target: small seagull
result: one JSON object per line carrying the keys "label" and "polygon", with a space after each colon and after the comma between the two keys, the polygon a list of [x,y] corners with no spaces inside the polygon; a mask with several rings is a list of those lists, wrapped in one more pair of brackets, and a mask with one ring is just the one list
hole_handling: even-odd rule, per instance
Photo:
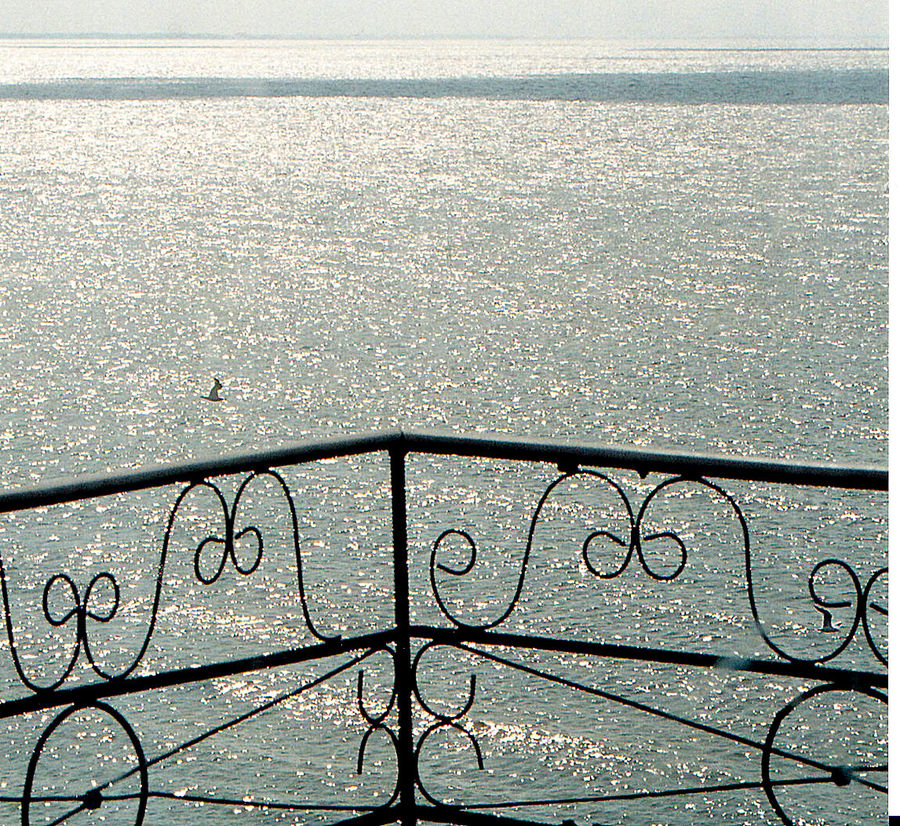
{"label": "small seagull", "polygon": [[225,400],[219,395],[219,391],[223,386],[219,379],[215,378],[212,388],[208,395],[201,396],[203,399],[215,402]]}

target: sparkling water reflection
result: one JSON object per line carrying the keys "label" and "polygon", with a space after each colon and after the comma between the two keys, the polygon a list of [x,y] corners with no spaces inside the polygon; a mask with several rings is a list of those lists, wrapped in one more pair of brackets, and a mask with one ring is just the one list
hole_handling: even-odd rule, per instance
{"label": "sparkling water reflection", "polygon": [[[6,484],[268,445],[297,438],[398,423],[817,460],[878,461],[886,452],[887,106],[760,105],[402,98],[0,101],[0,481]],[[748,777],[743,753],[542,685],[470,656],[462,669],[437,650],[437,698],[451,707],[466,696],[467,674],[478,673],[479,692],[469,720],[485,752],[479,772],[468,740],[439,731],[422,754],[435,793],[489,802],[548,789],[567,794],[734,783]],[[0,83],[103,77],[362,78],[499,77],[570,73],[884,69],[883,53],[628,52],[596,44],[230,44],[215,48],[2,46]],[[734,526],[704,508],[667,505],[691,542],[691,562],[680,579],[663,587],[634,570],[603,589],[580,563],[581,526],[622,519],[602,497],[592,513],[573,490],[548,515],[513,628],[746,656],[765,653],[749,621]],[[301,815],[253,807],[258,798],[378,804],[391,792],[395,760],[387,738],[371,737],[362,775],[354,772],[365,725],[355,706],[356,667],[155,765],[154,787],[182,800],[151,799],[153,818],[183,819],[191,795],[233,797],[231,810],[196,804],[206,823],[251,816],[290,824]],[[177,490],[60,507],[2,522],[3,552],[24,662],[44,679],[59,673],[71,653],[71,627],[49,628],[39,613],[44,584],[55,571],[70,571],[81,591],[104,569],[123,583],[121,614],[96,647],[105,663],[127,664],[144,631],[166,517]],[[261,496],[247,507],[271,537],[261,569],[247,579],[232,571],[211,590],[193,579],[192,548],[215,527],[217,511],[199,498],[184,514],[145,671],[308,642],[292,585],[296,578],[282,513]],[[315,620],[328,632],[349,633],[390,619],[390,538],[386,463],[372,459],[292,471]],[[886,518],[878,498],[737,484],[733,489],[752,520],[764,620],[803,645],[828,645],[805,580],[817,560],[852,557],[865,578],[884,563]],[[471,529],[485,554],[457,595],[467,609],[488,615],[508,598],[533,506],[550,479],[539,470],[420,458],[410,470],[413,609],[421,622],[440,619],[427,584],[427,554],[442,529]],[[576,659],[533,661],[646,703],[712,717],[758,741],[774,713],[802,689],[794,683],[721,674],[701,683],[686,669],[630,664],[600,670]],[[299,667],[118,701],[151,759],[322,674]],[[667,823],[775,822],[759,789],[669,803]],[[651,822],[660,805],[600,803],[556,812],[606,823]],[[27,755],[53,715],[37,714],[9,724],[7,753]],[[105,759],[126,773],[133,758],[121,733],[73,718],[103,744]],[[382,709],[390,695],[384,654],[365,664],[367,704]],[[71,795],[86,758],[74,755],[75,774],[37,775],[36,782]],[[2,771],[0,794],[21,794],[23,766],[11,761]],[[854,643],[841,663],[873,669],[870,653]],[[799,797],[840,813],[832,789]],[[213,376],[222,377],[224,403],[203,401]],[[866,710],[858,727],[880,741],[879,721]],[[54,617],[67,611],[64,590],[52,591]],[[46,746],[60,761],[77,736]],[[4,656],[7,695],[21,691]],[[610,547],[596,545],[592,561],[610,565]]]}

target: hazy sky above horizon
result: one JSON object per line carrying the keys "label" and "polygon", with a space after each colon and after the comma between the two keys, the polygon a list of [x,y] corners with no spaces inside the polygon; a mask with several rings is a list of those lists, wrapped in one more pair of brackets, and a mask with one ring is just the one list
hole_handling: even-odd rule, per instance
{"label": "hazy sky above horizon", "polygon": [[888,0],[722,0],[4,0],[0,5],[0,34],[59,33],[262,35],[296,37],[587,37],[620,39],[753,40],[776,44],[795,42],[887,45]]}

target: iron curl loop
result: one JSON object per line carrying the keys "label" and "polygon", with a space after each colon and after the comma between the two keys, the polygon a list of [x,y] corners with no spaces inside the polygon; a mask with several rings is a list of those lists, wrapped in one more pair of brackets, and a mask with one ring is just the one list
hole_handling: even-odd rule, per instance
{"label": "iron curl loop", "polygon": [[[652,504],[657,500],[662,492],[678,484],[694,484],[713,490],[728,501],[741,520],[744,518],[734,501],[724,490],[702,478],[694,478],[679,476],[667,479],[657,485],[645,497],[639,509],[634,530],[633,543],[639,561],[645,573],[653,579],[662,582],[674,581],[684,572],[688,563],[688,548],[677,532],[670,530],[656,531],[644,534],[643,524]],[[646,543],[661,541],[666,540],[677,549],[676,562],[668,572],[657,570],[650,565],[644,552]]]}
{"label": "iron curl loop", "polygon": [[865,636],[870,649],[876,658],[884,665],[888,665],[887,653],[883,652],[874,639],[871,630],[870,609],[880,616],[885,618],[884,621],[887,625],[888,608],[872,601],[871,593],[875,583],[889,572],[886,567],[878,570],[870,577],[863,592],[862,601],[863,608],[862,617]]}
{"label": "iron curl loop", "polygon": [[[391,688],[391,695],[382,713],[372,714],[366,709],[364,698],[364,670],[361,669],[358,673],[357,687],[356,692],[357,706],[360,714],[370,727],[376,727],[382,725],[389,716],[395,705],[397,698],[396,684],[392,681]],[[397,666],[396,655],[393,649],[386,646],[381,649],[390,656],[393,673],[396,673]],[[374,648],[373,652],[379,650]]]}
{"label": "iron curl loop", "polygon": [[[628,567],[635,545],[625,541],[611,532],[603,530],[598,530],[589,534],[582,545],[582,558],[588,571],[594,576],[601,579],[614,579],[621,575]],[[628,549],[624,557],[618,567],[611,571],[602,571],[596,568],[590,557],[590,549],[594,541],[601,537],[608,540],[619,546]]]}
{"label": "iron curl loop", "polygon": [[[815,608],[823,616],[823,624],[821,630],[826,633],[837,633],[838,629],[833,624],[833,610],[853,607],[854,611],[853,619],[842,641],[831,656],[835,656],[845,649],[855,635],[857,629],[861,619],[862,590],[858,577],[852,567],[844,561],[836,559],[828,559],[818,562],[812,569],[808,578],[808,590]],[[836,569],[845,573],[853,586],[854,600],[837,600],[824,598],[819,592],[817,585],[817,578],[819,574],[829,568]]]}
{"label": "iron curl loop", "polygon": [[418,651],[413,661],[412,668],[413,679],[412,686],[415,697],[424,710],[439,721],[448,722],[458,721],[467,714],[473,705],[476,691],[476,674],[470,674],[469,686],[467,698],[459,711],[454,714],[443,712],[432,707],[425,699],[419,685],[419,670],[423,657],[427,651],[440,647],[455,648],[445,643],[435,642],[429,642]]}
{"label": "iron curl loop", "polygon": [[422,794],[433,806],[448,806],[445,802],[441,801],[432,795],[425,786],[421,776],[420,764],[422,748],[434,732],[444,729],[452,729],[462,734],[472,746],[475,753],[478,769],[483,771],[484,765],[482,752],[476,737],[457,721],[448,719],[437,721],[422,733],[416,745],[414,761],[415,765],[415,782]]}
{"label": "iron curl loop", "polygon": [[[399,763],[400,745],[393,730],[382,723],[378,723],[369,726],[361,739],[360,745],[358,750],[356,771],[359,776],[363,773],[364,762],[367,745],[371,737],[376,731],[385,733],[392,745]],[[394,787],[388,799],[381,805],[385,807],[391,806],[398,798],[400,793],[401,781],[398,770]]]}
{"label": "iron curl loop", "polygon": [[[261,532],[254,526],[249,526],[234,534],[235,535],[230,547],[230,556],[232,564],[236,571],[241,575],[248,576],[255,572],[261,563],[263,556],[263,541]],[[242,566],[238,559],[236,550],[238,541],[247,535],[252,535],[255,539],[256,551],[250,563],[246,567]]]}
{"label": "iron curl loop", "polygon": [[[635,545],[638,557],[645,572],[652,578],[659,581],[667,582],[677,579],[685,569],[688,561],[688,552],[685,544],[678,534],[672,531],[663,531],[645,535],[641,540],[639,532],[636,538]],[[668,573],[662,573],[651,568],[643,554],[644,543],[656,541],[663,539],[672,540],[679,550],[678,561],[674,569]]]}
{"label": "iron curl loop", "polygon": [[[449,529],[442,532],[433,543],[429,563],[429,576],[433,595],[442,614],[458,627],[473,628],[492,627],[468,623],[455,615],[442,597],[436,571],[440,570],[454,577],[463,577],[472,571],[477,561],[477,545],[469,532],[459,529]],[[437,554],[442,545],[450,537],[460,537],[468,547],[469,552],[467,561],[460,567],[454,567],[437,562]]]}
{"label": "iron curl loop", "polygon": [[[86,616],[100,623],[108,623],[114,618],[118,610],[120,603],[120,589],[117,581],[113,575],[107,572],[101,572],[94,577],[89,584],[86,590],[84,600],[84,610]],[[113,597],[112,604],[108,609],[105,614],[100,614],[94,611],[87,610],[96,587],[104,583],[108,583],[113,588]]]}
{"label": "iron curl loop", "polygon": [[[436,568],[455,576],[462,576],[468,574],[473,568],[476,562],[477,556],[477,548],[473,539],[469,533],[463,530],[455,529],[447,529],[435,541],[432,551],[432,558],[431,562],[432,574],[433,580],[433,569]],[[443,541],[449,536],[459,536],[468,544],[469,550],[469,560],[460,568],[455,568],[436,562],[436,557],[437,551]]]}
{"label": "iron curl loop", "polygon": [[[50,578],[45,585],[43,592],[42,605],[44,617],[51,626],[58,627],[66,624],[73,616],[77,616],[81,607],[81,603],[75,583],[68,575],[57,573]],[[50,604],[51,593],[57,583],[63,583],[68,589],[67,595],[71,597],[72,607],[65,613],[60,616],[54,616]]]}
{"label": "iron curl loop", "polygon": [[[631,504],[623,488],[608,476],[597,471],[576,468],[565,471],[548,486],[540,498],[533,514],[529,530],[526,552],[526,559],[530,555],[540,518],[547,503],[553,493],[564,483],[572,479],[581,478],[602,483],[613,490],[623,506],[628,519],[628,542],[609,530],[600,529],[590,532],[582,543],[581,557],[588,571],[594,576],[601,579],[613,579],[621,575],[628,568],[634,548],[634,515]],[[620,563],[612,570],[601,570],[591,558],[591,549],[600,538],[611,542],[618,547],[627,549]]]}

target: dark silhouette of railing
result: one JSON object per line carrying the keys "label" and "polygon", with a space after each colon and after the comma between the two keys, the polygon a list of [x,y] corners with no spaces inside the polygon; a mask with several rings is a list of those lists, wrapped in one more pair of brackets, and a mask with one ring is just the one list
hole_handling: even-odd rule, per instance
{"label": "dark silhouette of railing", "polygon": [[[54,572],[43,586],[41,606],[46,626],[71,633],[72,647],[49,678],[37,675],[21,651],[19,619],[12,605],[10,559],[0,555],[0,568],[8,653],[16,678],[28,691],[0,702],[0,717],[8,721],[43,712],[39,735],[22,754],[23,787],[0,790],[0,803],[20,807],[21,823],[61,823],[124,806],[129,822],[143,823],[150,798],[271,812],[333,814],[339,822],[363,825],[422,820],[475,825],[551,822],[559,806],[761,791],[782,823],[796,822],[782,795],[798,788],[830,787],[869,793],[886,805],[885,762],[870,755],[887,751],[884,742],[865,743],[863,762],[827,760],[778,743],[794,713],[822,700],[856,698],[886,717],[886,566],[859,572],[851,561],[830,557],[817,561],[805,575],[809,603],[821,618],[820,633],[833,642],[798,654],[761,619],[747,517],[722,480],[886,492],[887,470],[763,461],[486,436],[394,431],[311,442],[269,451],[80,479],[0,494],[0,513],[18,512],[177,484],[181,486],[168,514],[144,635],[126,661],[113,670],[92,647],[92,628],[111,622],[120,610],[120,581],[109,571],[98,572],[81,591],[70,572]],[[759,778],[702,785],[555,796],[544,788],[527,801],[461,802],[431,791],[420,764],[424,745],[439,732],[455,734],[483,767],[482,743],[466,720],[477,695],[474,673],[461,704],[448,711],[429,698],[422,662],[442,647],[511,675],[522,675],[732,743],[758,756]],[[562,487],[576,480],[596,485],[621,507],[622,531],[601,524],[585,538],[580,552],[585,573],[599,583],[610,583],[635,570],[662,584],[679,579],[689,563],[688,546],[676,528],[661,530],[650,525],[649,509],[682,486],[708,493],[733,519],[743,555],[743,574],[749,618],[769,657],[697,652],[575,636],[525,633],[509,624],[520,604],[539,524]],[[377,655],[388,657],[393,673],[390,698],[378,712],[367,705],[363,670],[357,675],[356,702],[365,730],[358,747],[359,772],[372,736],[387,738],[397,758],[394,784],[376,804],[323,805],[190,792],[172,793],[151,789],[150,768],[366,662]],[[237,514],[243,499],[262,484],[277,497],[289,521],[296,569],[296,596],[311,642],[296,647],[147,673],[147,653],[152,650],[175,525],[191,497],[201,492],[219,505],[223,529],[197,543],[192,564],[197,583],[213,585],[228,568],[250,578],[263,559],[264,537],[260,527],[241,524]],[[388,454],[392,543],[392,622],[359,634],[337,635],[319,625],[305,578],[295,495],[281,469],[330,458]],[[477,541],[465,527],[446,528],[432,540],[428,569],[429,596],[439,623],[416,623],[411,608],[407,465],[410,454],[545,464],[558,470],[536,501],[511,595],[486,619],[475,620],[455,593],[479,561]],[[703,719],[576,679],[569,668],[554,670],[551,655],[689,668],[697,674],[757,675],[798,681],[801,689],[771,717],[764,739],[711,724]],[[126,712],[111,704],[133,695],[321,660],[329,670],[150,758]],[[52,794],[37,780],[59,749],[49,745],[73,717],[88,712],[123,733],[134,757],[131,768],[76,794]],[[641,491],[639,504],[606,469],[664,476]],[[852,645],[871,656],[871,670],[834,664]],[[803,777],[775,776],[773,757],[796,764],[807,773]],[[662,568],[649,550],[657,542],[672,551],[674,561]],[[550,820],[501,814],[514,807],[551,812]],[[116,794],[112,786],[126,776],[138,785],[132,794]],[[231,501],[218,479],[237,474],[239,479]],[[599,544],[619,555],[603,565],[595,550]],[[324,661],[344,657],[336,668]],[[836,578],[845,590],[835,596]]]}

